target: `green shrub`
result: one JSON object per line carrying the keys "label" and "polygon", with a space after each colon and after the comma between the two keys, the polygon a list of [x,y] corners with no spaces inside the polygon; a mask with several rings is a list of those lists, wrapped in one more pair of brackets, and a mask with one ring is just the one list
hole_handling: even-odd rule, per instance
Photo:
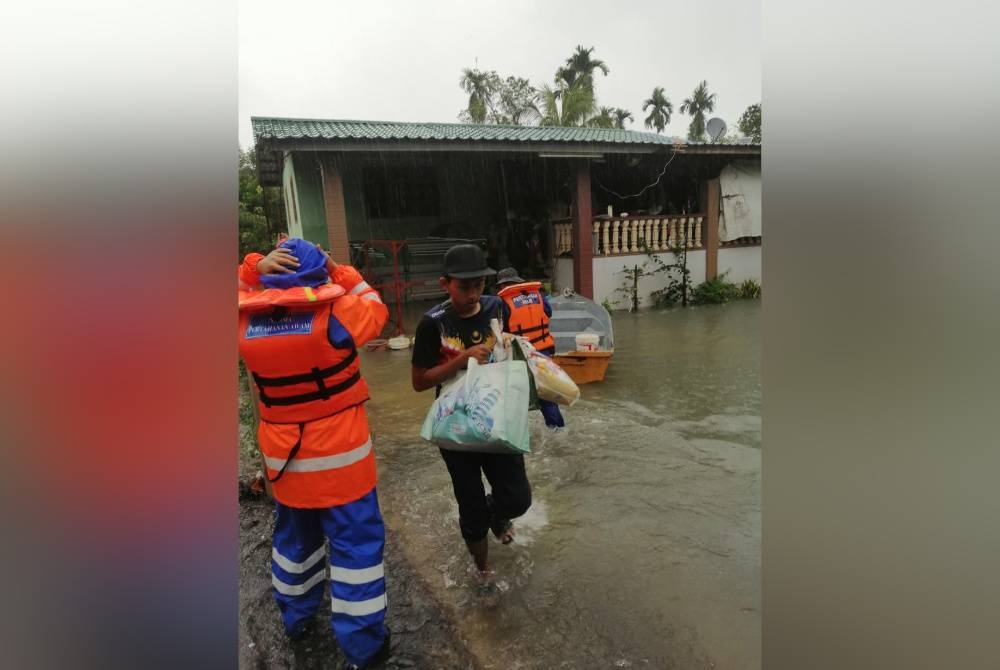
{"label": "green shrub", "polygon": [[739,285],[739,297],[743,299],[755,299],[761,297],[761,285],[754,279],[747,279]]}
{"label": "green shrub", "polygon": [[740,297],[740,287],[732,283],[725,281],[726,272],[712,280],[701,283],[694,288],[692,294],[692,302],[695,304],[720,304],[725,303]]}

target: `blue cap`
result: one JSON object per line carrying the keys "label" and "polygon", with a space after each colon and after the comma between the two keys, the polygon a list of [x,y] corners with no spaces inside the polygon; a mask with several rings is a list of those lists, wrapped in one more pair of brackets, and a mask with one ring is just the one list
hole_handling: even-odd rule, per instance
{"label": "blue cap", "polygon": [[306,286],[315,288],[330,281],[326,266],[326,255],[314,244],[299,238],[289,238],[280,244],[278,248],[285,248],[291,251],[300,263],[299,268],[294,273],[265,274],[260,276],[261,284],[268,288],[281,289]]}

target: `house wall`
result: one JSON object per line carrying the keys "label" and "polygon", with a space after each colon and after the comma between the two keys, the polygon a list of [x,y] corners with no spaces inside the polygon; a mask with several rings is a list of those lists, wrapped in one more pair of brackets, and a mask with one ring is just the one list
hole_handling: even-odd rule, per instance
{"label": "house wall", "polygon": [[282,177],[289,235],[325,245],[328,241],[323,195],[322,179],[318,162],[315,156],[291,153],[285,156]]}
{"label": "house wall", "polygon": [[762,275],[762,246],[748,246],[747,247],[723,248],[718,249],[718,268],[719,274],[729,271],[724,280],[737,284],[747,279],[754,279],[761,283]]}
{"label": "house wall", "polygon": [[298,212],[298,196],[295,181],[295,175],[294,166],[291,154],[286,154],[284,158],[282,173],[282,184],[286,214],[286,218],[289,236],[302,238],[302,227]]}
{"label": "house wall", "polygon": [[[629,309],[628,298],[618,290],[628,281],[623,273],[623,268],[642,264],[647,258],[645,254],[597,258],[593,259],[594,302],[601,303],[606,300],[613,305],[615,309]],[[660,274],[640,279],[638,287],[641,308],[651,306],[650,292],[665,287],[667,283],[665,275]],[[703,281],[705,274],[705,251],[688,251],[687,264],[693,286]],[[666,264],[674,263],[674,253],[655,254]]]}
{"label": "house wall", "polygon": [[315,155],[293,154],[292,157],[299,219],[301,226],[300,235],[303,239],[328,246],[328,239],[326,217],[323,198],[322,176],[318,159]]}
{"label": "house wall", "polygon": [[573,288],[573,258],[555,258],[554,263],[552,282],[552,288],[553,294],[562,292],[566,288]]}

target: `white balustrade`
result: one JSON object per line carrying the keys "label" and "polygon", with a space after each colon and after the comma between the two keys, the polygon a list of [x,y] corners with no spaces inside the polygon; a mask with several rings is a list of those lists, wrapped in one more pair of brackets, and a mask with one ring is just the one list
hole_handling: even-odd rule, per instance
{"label": "white balustrade", "polygon": [[556,255],[561,255],[572,250],[573,246],[572,241],[572,224],[555,224],[554,228],[555,234]]}
{"label": "white balustrade", "polygon": [[[657,217],[644,218],[612,219],[603,218],[591,221],[592,251],[594,256],[625,254],[638,254],[648,250],[653,253],[671,251],[686,243],[688,249],[704,249],[703,234],[704,216],[675,216],[663,218]],[[554,224],[555,255],[561,255],[572,251],[574,244],[574,225],[570,223]]]}

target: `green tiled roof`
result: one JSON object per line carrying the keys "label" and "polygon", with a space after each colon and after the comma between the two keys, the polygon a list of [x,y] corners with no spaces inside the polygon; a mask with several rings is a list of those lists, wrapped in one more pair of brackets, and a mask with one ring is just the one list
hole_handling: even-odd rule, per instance
{"label": "green tiled roof", "polygon": [[394,141],[481,142],[582,143],[640,145],[674,145],[675,137],[627,130],[574,127],[548,127],[480,124],[427,123],[303,119],[252,117],[255,141],[312,140]]}

